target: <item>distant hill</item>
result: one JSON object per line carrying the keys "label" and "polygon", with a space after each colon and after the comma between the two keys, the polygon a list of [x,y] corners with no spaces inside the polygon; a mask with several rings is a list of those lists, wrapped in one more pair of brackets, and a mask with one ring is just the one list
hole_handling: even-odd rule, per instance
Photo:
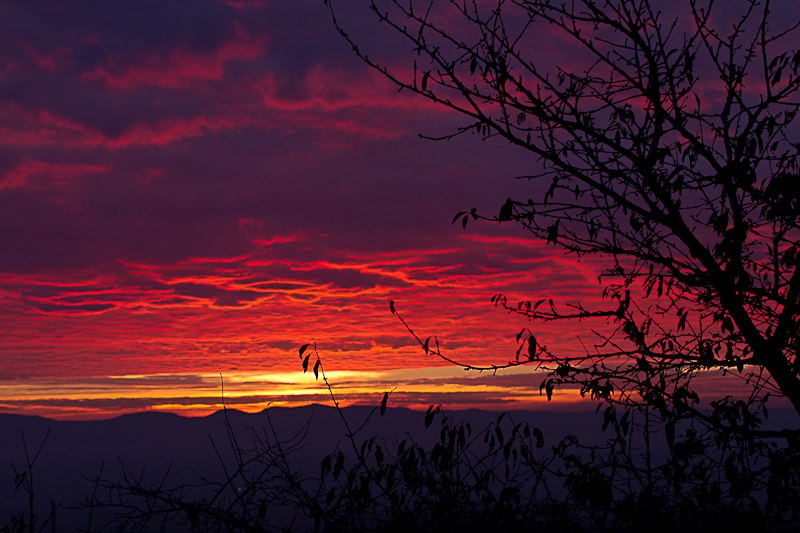
{"label": "distant hill", "polygon": [[[102,465],[104,478],[119,479],[123,463],[127,470],[144,471],[146,479],[161,479],[169,468],[167,484],[174,485],[197,480],[190,468],[202,475],[219,477],[221,467],[213,445],[226,460],[232,459],[232,451],[225,426],[224,413],[220,411],[206,417],[190,418],[168,413],[148,412],[125,415],[112,419],[97,421],[59,421],[30,416],[0,414],[0,528],[4,525],[8,513],[24,509],[24,494],[14,492],[12,463],[20,470],[24,469],[25,457],[20,435],[23,431],[30,452],[34,454],[50,427],[50,435],[35,468],[36,505],[40,512],[47,512],[52,498],[76,507],[92,489],[92,483],[86,479],[97,475]],[[230,409],[226,413],[241,448],[250,447],[256,432],[273,440],[269,420],[281,440],[290,439],[310,421],[304,445],[291,459],[292,466],[316,473],[322,458],[340,442],[346,451],[345,429],[340,417],[333,407],[315,405],[299,408],[270,408],[268,418],[265,412],[250,414]],[[602,415],[593,412],[565,413],[516,411],[508,413],[515,422],[526,422],[544,432],[547,449],[569,433],[586,442],[597,442],[611,435],[601,433]],[[390,441],[398,441],[410,436],[420,443],[431,445],[438,440],[441,416],[437,418],[429,429],[424,428],[424,413],[398,408],[388,410],[382,418],[377,412],[356,438],[359,443],[375,435]],[[499,413],[477,410],[447,411],[455,420],[467,420],[475,431],[479,431],[498,418]],[[82,512],[63,510],[59,512],[59,531],[72,531],[85,525]],[[372,408],[355,406],[342,409],[354,430],[360,426]],[[775,425],[797,423],[797,414],[790,410],[779,409],[771,411],[770,422]]]}

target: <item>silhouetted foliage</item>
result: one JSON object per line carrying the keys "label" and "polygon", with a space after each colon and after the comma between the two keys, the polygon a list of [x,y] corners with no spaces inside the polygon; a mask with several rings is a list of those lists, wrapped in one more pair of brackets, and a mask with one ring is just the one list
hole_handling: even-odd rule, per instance
{"label": "silhouetted foliage", "polygon": [[[97,477],[97,487],[87,506],[115,509],[116,517],[92,531],[297,531],[318,530],[334,532],[456,531],[460,532],[685,531],[778,530],[800,526],[796,502],[800,496],[798,447],[778,447],[772,442],[739,437],[714,441],[698,434],[686,420],[669,429],[645,412],[628,413],[620,420],[607,420],[608,438],[587,444],[570,434],[559,442],[549,442],[541,430],[504,413],[486,427],[477,428],[448,416],[441,405],[431,405],[424,417],[425,429],[439,435],[431,446],[423,446],[410,437],[390,442],[378,436],[358,437],[372,415],[391,416],[392,412],[381,412],[382,400],[356,430],[340,408],[336,407],[346,431],[346,440],[335,445],[317,468],[305,471],[291,467],[291,455],[302,446],[307,427],[289,438],[281,438],[266,413],[267,430],[248,429],[246,446],[227,421],[229,452],[218,454],[224,475],[218,480],[198,476],[198,484],[170,486],[165,477],[149,484],[139,475],[126,471],[121,483]],[[312,357],[336,404],[315,346],[308,345],[309,364]],[[655,439],[673,441],[671,454],[656,450]]]}
{"label": "silhouetted foliage", "polygon": [[[797,159],[800,143],[792,142],[800,84],[800,51],[791,47],[797,42],[798,12],[768,0],[659,2],[655,0],[551,0],[451,1],[372,0],[369,4],[381,26],[407,40],[414,62],[383,64],[351,37],[337,18],[336,0],[329,4],[336,26],[362,60],[400,87],[465,116],[465,124],[439,141],[466,134],[502,138],[531,158],[531,198],[509,198],[495,216],[463,211],[454,218],[466,228],[468,220],[513,221],[541,240],[579,258],[592,255],[608,261],[599,281],[611,307],[598,309],[540,298],[513,302],[501,293],[491,298],[494,305],[537,322],[589,322],[598,339],[593,346],[563,354],[550,349],[527,328],[516,337],[523,345],[510,363],[483,368],[529,365],[550,371],[539,390],[550,398],[556,386],[578,384],[581,394],[617,407],[654,409],[664,422],[696,420],[724,436],[796,436],[796,430],[763,431],[757,423],[770,395],[784,397],[800,412],[800,278],[798,274],[800,194]],[[716,398],[709,412],[692,383],[699,373],[711,370],[741,381],[747,390],[743,398]],[[417,339],[423,348],[459,365],[440,351],[437,338]],[[557,64],[543,49],[569,49],[570,59]]]}

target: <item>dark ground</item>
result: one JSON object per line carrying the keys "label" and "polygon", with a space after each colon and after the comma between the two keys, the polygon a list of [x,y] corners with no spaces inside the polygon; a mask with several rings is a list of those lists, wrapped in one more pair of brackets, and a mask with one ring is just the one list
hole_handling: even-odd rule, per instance
{"label": "dark ground", "polygon": [[[220,479],[222,472],[212,441],[226,461],[233,456],[221,411],[207,417],[189,418],[167,413],[146,412],[100,421],[58,421],[36,417],[0,413],[0,527],[8,523],[9,513],[26,510],[26,499],[21,490],[15,493],[12,463],[20,472],[26,468],[21,436],[23,431],[30,453],[35,453],[50,427],[50,434],[34,470],[34,484],[37,512],[42,515],[49,511],[51,498],[68,508],[58,510],[58,532],[76,531],[86,527],[86,511],[66,509],[79,506],[92,491],[93,483],[88,479],[98,475],[103,464],[103,478],[119,480],[123,463],[127,471],[144,472],[145,479],[154,482],[163,478],[168,469],[167,484],[172,486],[198,480],[188,467],[201,474]],[[322,458],[333,450],[339,441],[346,450],[345,429],[334,408],[316,405],[299,408],[270,408],[270,416],[278,436],[285,440],[297,433],[308,419],[312,420],[304,447],[291,457],[291,466],[317,473]],[[576,435],[582,442],[598,442],[611,435],[601,432],[602,412],[561,413],[516,411],[509,413],[515,422],[526,422],[544,432],[546,449],[568,434]],[[427,448],[439,440],[440,416],[427,431],[424,426],[424,413],[401,408],[388,410],[382,418],[375,412],[370,422],[357,436],[358,443],[377,435],[389,441],[399,441],[409,435]],[[229,419],[241,448],[247,448],[253,440],[253,431],[271,434],[265,413],[250,414],[228,409]],[[452,417],[469,421],[474,432],[478,432],[497,419],[499,413],[475,410],[446,412]],[[775,409],[770,411],[769,425],[790,424],[798,418],[792,410]],[[359,427],[372,408],[350,407],[342,410],[353,428]]]}

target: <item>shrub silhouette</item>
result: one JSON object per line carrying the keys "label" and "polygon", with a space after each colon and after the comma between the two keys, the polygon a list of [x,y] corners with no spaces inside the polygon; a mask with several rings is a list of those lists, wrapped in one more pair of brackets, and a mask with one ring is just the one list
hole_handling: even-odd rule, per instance
{"label": "shrub silhouette", "polygon": [[[693,428],[693,420],[679,421],[671,428],[646,412],[630,412],[619,420],[607,420],[603,440],[587,443],[570,434],[559,442],[549,442],[541,430],[504,413],[486,427],[478,428],[447,415],[441,405],[432,405],[424,416],[426,429],[439,435],[433,444],[426,447],[410,438],[391,442],[379,436],[360,437],[370,416],[393,416],[383,399],[357,429],[337,405],[347,436],[311,472],[292,468],[292,454],[301,447],[309,426],[288,438],[282,438],[265,410],[266,430],[247,430],[247,447],[228,422],[229,450],[222,479],[198,478],[198,484],[170,487],[163,478],[152,484],[128,472],[120,483],[97,477],[98,488],[87,506],[113,508],[118,515],[105,527],[125,531],[173,530],[204,531],[262,531],[317,530],[335,532],[398,531],[678,531],[725,531],[747,527],[763,530],[798,527],[799,467],[797,446],[782,447],[771,441],[744,436],[749,430],[727,439],[715,439]],[[336,399],[315,346],[307,344],[304,370],[313,362],[336,404]],[[758,415],[752,414],[746,422],[758,427]]]}

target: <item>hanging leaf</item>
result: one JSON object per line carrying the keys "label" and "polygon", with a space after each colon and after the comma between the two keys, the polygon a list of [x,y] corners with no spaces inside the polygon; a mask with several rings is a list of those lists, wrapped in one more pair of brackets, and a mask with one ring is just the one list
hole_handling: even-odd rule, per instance
{"label": "hanging leaf", "polygon": [[303,344],[299,349],[299,357],[302,359],[303,354],[310,345],[311,344]]}
{"label": "hanging leaf", "polygon": [[782,73],[783,69],[783,66],[781,66],[773,77],[771,81],[771,83],[773,87],[778,84],[781,80]]}
{"label": "hanging leaf", "polygon": [[427,85],[430,74],[430,70],[423,75],[423,76],[421,84],[422,89],[424,92],[427,88]]}
{"label": "hanging leaf", "polygon": [[319,369],[321,364],[321,360],[319,359],[318,358],[313,368],[313,372],[315,376],[315,379],[318,379],[319,375]]}
{"label": "hanging leaf", "polygon": [[385,393],[381,402],[380,403],[380,415],[382,416],[386,413],[387,404],[389,396],[389,392],[385,392]]}
{"label": "hanging leaf", "polygon": [[[503,453],[504,459],[507,463],[511,454],[512,444],[513,446],[513,441],[508,441],[503,448]],[[506,477],[508,477],[509,473],[506,473]]]}
{"label": "hanging leaf", "polygon": [[532,361],[536,357],[537,343],[537,339],[531,334],[528,340],[528,350],[529,360]]}
{"label": "hanging leaf", "polygon": [[538,428],[534,428],[533,431],[533,435],[536,440],[536,447],[540,449],[544,447],[544,439],[542,431]]}
{"label": "hanging leaf", "polygon": [[678,331],[683,331],[685,328],[687,319],[688,311],[684,311],[680,316],[678,326]]}
{"label": "hanging leaf", "polygon": [[[435,416],[441,409],[441,404],[437,405],[435,404],[431,404],[428,409],[425,416],[425,429],[429,428]],[[398,448],[398,454],[402,453]]]}
{"label": "hanging leaf", "polygon": [[392,299],[388,299],[389,304],[391,313],[394,315],[396,315],[395,307],[394,306],[394,302]]}
{"label": "hanging leaf", "polygon": [[307,371],[309,362],[310,354],[304,358],[304,359],[302,363],[303,372],[306,373]]}
{"label": "hanging leaf", "polygon": [[505,443],[503,432],[499,426],[498,426],[496,427],[495,428],[495,434],[496,434],[501,446],[503,446]]}
{"label": "hanging leaf", "polygon": [[380,445],[378,445],[377,447],[376,445],[375,458],[378,465],[379,467],[383,462],[384,458],[384,454]]}
{"label": "hanging leaf", "polygon": [[324,477],[331,469],[332,456],[328,455],[322,460],[321,465],[321,477]]}
{"label": "hanging leaf", "polygon": [[343,452],[339,451],[337,455],[336,462],[334,466],[333,473],[334,478],[338,478],[338,476],[344,468],[344,464],[345,458]]}
{"label": "hanging leaf", "polygon": [[513,202],[511,198],[508,198],[507,200],[501,208],[498,217],[498,221],[504,221],[511,220],[513,217]]}
{"label": "hanging leaf", "polygon": [[548,234],[547,237],[547,243],[557,243],[558,239],[558,231],[560,220],[558,220],[553,224],[547,227]]}

